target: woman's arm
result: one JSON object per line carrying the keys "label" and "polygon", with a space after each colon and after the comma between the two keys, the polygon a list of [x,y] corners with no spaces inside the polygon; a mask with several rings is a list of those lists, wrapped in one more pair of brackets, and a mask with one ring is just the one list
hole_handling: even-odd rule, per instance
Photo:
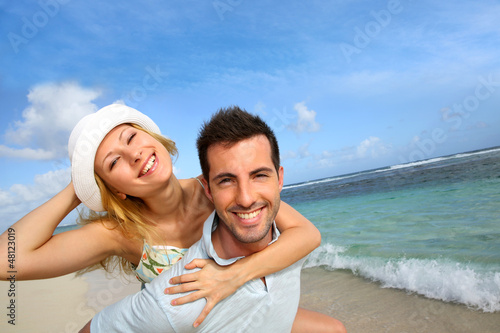
{"label": "woman's arm", "polygon": [[[8,279],[7,271],[16,270],[16,280],[38,279],[49,278],[64,275],[78,270],[100,261],[113,253],[118,246],[115,235],[100,223],[92,223],[76,230],[65,232],[52,236],[55,229],[65,216],[79,205],[80,201],[76,195],[72,183],[48,201],[25,216],[13,225],[0,236],[0,280]],[[15,251],[14,269],[8,265],[8,247]],[[12,243],[9,239],[9,229],[11,234],[15,233],[15,249],[12,249]]]}
{"label": "woman's arm", "polygon": [[289,205],[282,201],[275,222],[281,234],[277,241],[272,244],[265,249],[241,260],[232,265],[235,273],[239,273],[239,277],[241,285],[253,279],[263,277],[281,270],[291,265],[306,256],[319,246],[321,242],[321,235],[318,229],[308,220],[293,208]]}
{"label": "woman's arm", "polygon": [[209,260],[197,259],[186,265],[186,269],[203,268],[199,271],[172,278],[170,283],[180,285],[166,289],[164,293],[177,293],[197,290],[188,295],[173,301],[173,305],[181,305],[205,297],[208,302],[194,325],[199,325],[218,302],[235,292],[243,284],[253,279],[262,277],[274,273],[291,265],[307,255],[320,245],[321,239],[320,233],[316,227],[288,204],[281,202],[280,209],[276,218],[276,224],[281,233],[278,240],[263,250],[240,260],[228,267],[221,267]]}

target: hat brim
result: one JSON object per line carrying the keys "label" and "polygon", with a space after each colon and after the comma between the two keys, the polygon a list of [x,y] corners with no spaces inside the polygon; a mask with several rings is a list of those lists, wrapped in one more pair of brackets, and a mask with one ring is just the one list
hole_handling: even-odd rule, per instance
{"label": "hat brim", "polygon": [[72,153],[70,150],[72,169],[72,179],[76,194],[81,201],[90,209],[99,212],[106,211],[102,204],[102,197],[94,176],[94,163],[97,150],[102,141],[109,132],[114,128],[119,125],[127,123],[135,124],[154,133],[161,134],[159,127],[148,117],[142,113],[134,109],[124,105],[118,104],[112,104],[101,109],[95,113],[87,116],[78,123],[73,132],[78,131],[80,132],[74,143],[74,147]]}

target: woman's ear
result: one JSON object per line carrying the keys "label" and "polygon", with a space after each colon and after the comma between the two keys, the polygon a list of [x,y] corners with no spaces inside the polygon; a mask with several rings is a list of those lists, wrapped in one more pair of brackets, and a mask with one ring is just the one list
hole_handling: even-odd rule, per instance
{"label": "woman's ear", "polygon": [[126,194],[119,192],[117,192],[116,195],[119,199],[126,200],[127,196]]}

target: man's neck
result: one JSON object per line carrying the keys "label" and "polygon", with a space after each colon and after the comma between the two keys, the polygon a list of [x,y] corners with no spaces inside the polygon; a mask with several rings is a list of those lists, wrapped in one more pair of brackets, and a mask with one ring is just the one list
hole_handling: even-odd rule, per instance
{"label": "man's neck", "polygon": [[269,232],[263,239],[258,242],[252,243],[243,243],[237,240],[224,223],[219,221],[217,227],[212,233],[212,243],[217,254],[222,259],[229,259],[243,256],[247,256],[260,251],[267,247],[272,240],[272,227]]}

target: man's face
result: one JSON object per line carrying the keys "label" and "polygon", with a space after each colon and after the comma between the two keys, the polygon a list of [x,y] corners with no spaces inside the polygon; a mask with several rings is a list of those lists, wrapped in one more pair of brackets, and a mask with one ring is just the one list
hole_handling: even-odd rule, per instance
{"label": "man's face", "polygon": [[223,225],[223,229],[230,231],[240,243],[256,243],[262,240],[268,235],[273,222],[279,208],[280,200],[280,194],[283,184],[283,167],[279,168],[279,176],[271,159],[271,148],[268,139],[263,135],[259,135],[243,140],[229,147],[219,144],[210,146],[207,152],[207,159],[210,167],[209,176],[209,186],[205,186],[207,194],[212,201]]}

